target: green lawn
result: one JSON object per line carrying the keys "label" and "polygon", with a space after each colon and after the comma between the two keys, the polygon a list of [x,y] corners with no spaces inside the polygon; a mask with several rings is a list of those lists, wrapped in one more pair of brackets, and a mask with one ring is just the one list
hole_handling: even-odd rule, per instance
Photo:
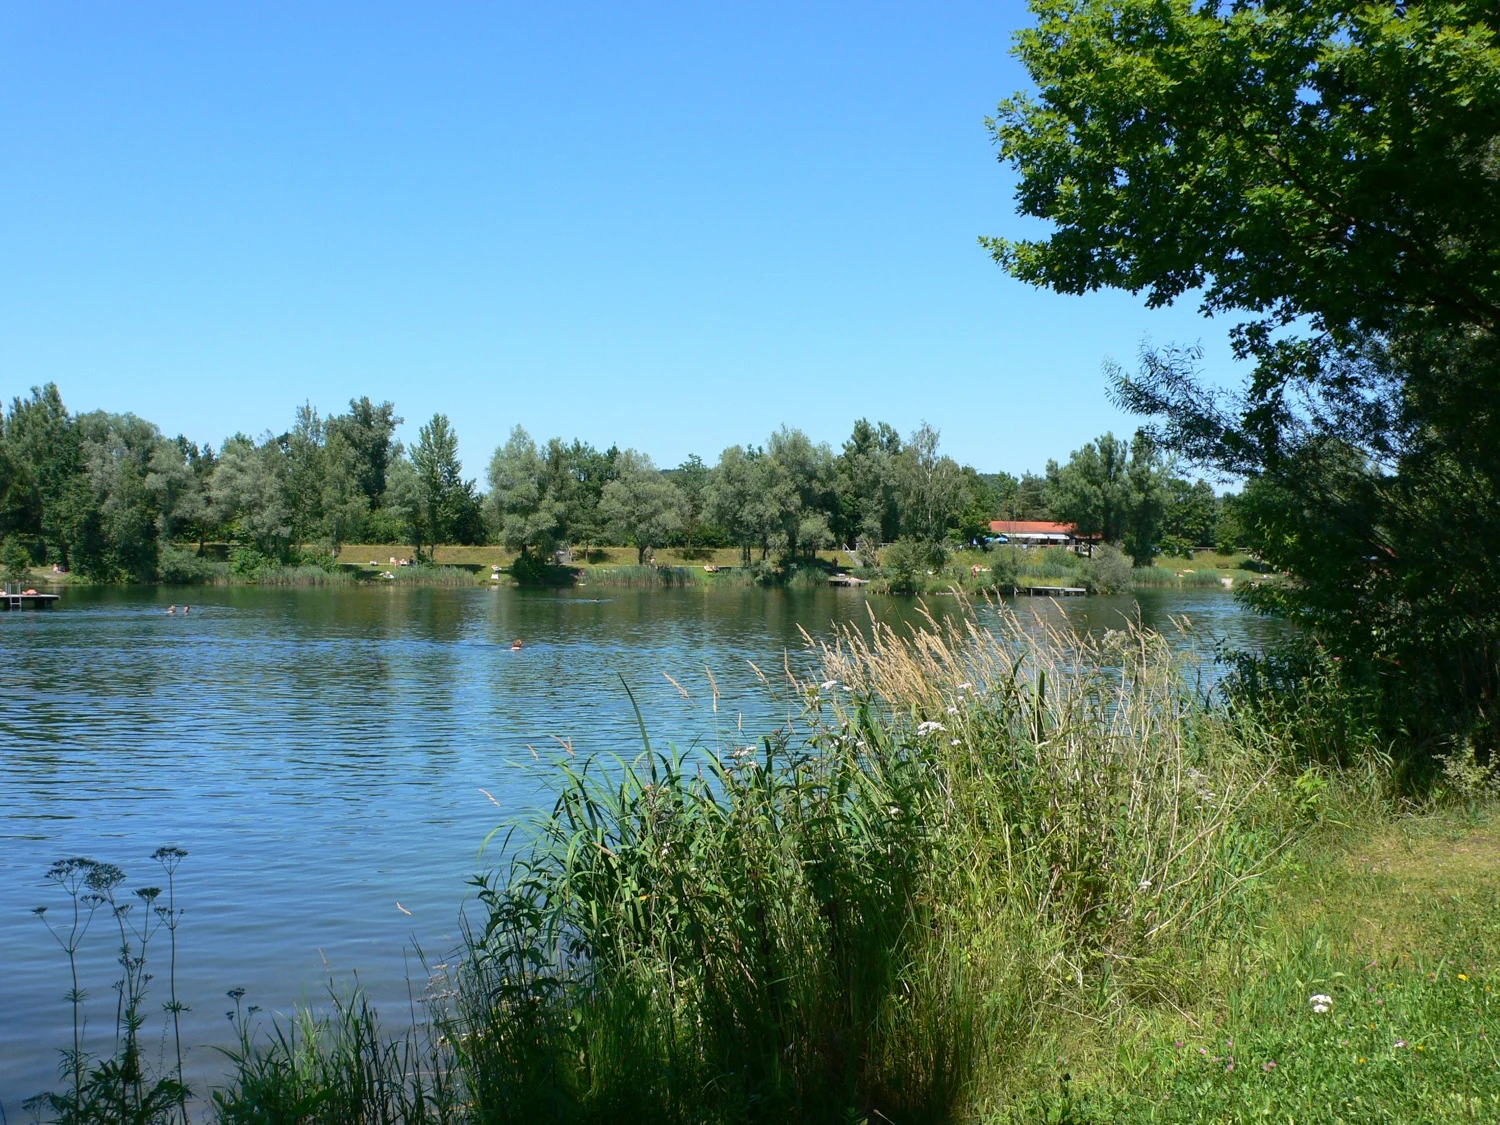
{"label": "green lawn", "polygon": [[[1500,829],[1494,817],[1448,816],[1399,821],[1371,835],[1347,835],[1288,862],[1270,886],[1266,916],[1245,927],[1245,940],[1214,952],[1213,963],[1181,967],[1186,975],[1204,974],[1210,983],[1197,1004],[1128,1004],[1106,1025],[1070,1030],[1064,1018],[1048,1042],[994,1119],[1009,1122],[1435,1122],[1500,1120]],[[1330,997],[1326,1012],[1314,1010],[1317,996]]]}

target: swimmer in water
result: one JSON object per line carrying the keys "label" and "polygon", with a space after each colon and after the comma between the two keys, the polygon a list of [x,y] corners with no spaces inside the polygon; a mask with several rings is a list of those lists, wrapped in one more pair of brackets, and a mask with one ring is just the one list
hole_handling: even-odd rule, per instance
{"label": "swimmer in water", "polygon": [[171,604],[168,608],[166,612],[169,615],[175,615],[176,610],[175,604]]}
{"label": "swimmer in water", "polygon": [[523,647],[522,639],[518,638],[512,641],[511,647],[512,651],[519,650]]}
{"label": "swimmer in water", "polygon": [[190,607],[185,604],[183,608],[183,614],[186,615],[189,613]]}

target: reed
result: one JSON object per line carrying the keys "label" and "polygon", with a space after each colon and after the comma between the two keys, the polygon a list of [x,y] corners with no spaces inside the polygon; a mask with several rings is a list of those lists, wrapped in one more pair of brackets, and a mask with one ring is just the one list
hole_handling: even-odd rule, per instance
{"label": "reed", "polygon": [[1074,993],[1104,965],[1115,980],[1170,997],[1192,986],[1173,953],[1218,931],[1288,833],[1273,756],[1225,717],[1204,717],[1163,638],[1132,628],[1097,642],[1060,629],[1030,634],[1008,615],[997,633],[967,616],[902,635],[877,622],[817,646],[821,679],[766,682],[797,702],[797,719],[777,735],[703,756],[650,749],[635,761],[560,763],[561,792],[508,869],[476,881],[486,923],[474,935],[448,1029],[479,1120],[609,1121],[627,1112],[653,1120],[952,1120],[970,1113],[988,1072],[1005,1066],[1045,1000]]}
{"label": "reed", "polygon": [[625,565],[591,567],[586,572],[585,582],[590,585],[617,588],[669,588],[704,585],[709,579],[708,574],[700,569],[676,566]]}
{"label": "reed", "polygon": [[384,579],[385,584],[400,586],[415,586],[449,588],[473,587],[478,581],[473,571],[464,567],[420,564],[393,568],[385,572],[393,575],[393,579]]}
{"label": "reed", "polygon": [[1154,566],[1133,567],[1131,574],[1131,585],[1140,588],[1158,588],[1162,587],[1175,588],[1182,584],[1177,572],[1168,567]]}

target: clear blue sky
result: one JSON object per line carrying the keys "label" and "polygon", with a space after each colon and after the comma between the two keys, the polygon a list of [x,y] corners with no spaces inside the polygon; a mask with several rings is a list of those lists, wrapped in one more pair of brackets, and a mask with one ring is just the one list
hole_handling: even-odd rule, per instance
{"label": "clear blue sky", "polygon": [[1022,4],[450,4],[4,4],[0,17],[0,394],[55,380],[74,409],[130,410],[199,441],[287,428],[300,401],[334,413],[354,394],[396,402],[408,437],[436,410],[454,419],[468,472],[477,477],[510,427],[642,448],[664,466],[764,436],[785,421],[837,446],[861,414],[909,430],[924,418],[942,430],[945,450],[985,470],[1035,470],[1103,430],[1135,427],[1105,401],[1101,361],[1132,359],[1142,338],[1206,343],[1211,369],[1230,374],[1223,325],[1202,320],[1190,306],[1152,313],[1128,293],[1065,298],[1010,282],[975,243],[977,235],[1031,230],[1013,211],[1011,174],[997,162],[982,120],[1025,77],[1008,53],[1012,32],[1028,20]]}

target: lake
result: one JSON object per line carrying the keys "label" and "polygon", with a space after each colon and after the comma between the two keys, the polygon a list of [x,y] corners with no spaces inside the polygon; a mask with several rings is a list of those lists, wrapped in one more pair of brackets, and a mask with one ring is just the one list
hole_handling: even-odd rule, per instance
{"label": "lake", "polygon": [[[408,979],[425,980],[411,947],[440,955],[455,946],[459,913],[482,840],[498,824],[547,802],[548,766],[569,739],[576,755],[640,752],[639,730],[621,679],[634,691],[655,744],[753,740],[786,714],[759,684],[748,662],[779,670],[784,651],[804,660],[798,624],[819,637],[835,622],[911,618],[914,604],[846,590],[717,589],[597,591],[197,588],[67,591],[56,611],[0,614],[0,953],[0,1104],[20,1121],[20,1100],[55,1083],[60,1049],[70,1035],[66,960],[31,909],[47,903],[58,914],[66,900],[41,877],[58,857],[84,855],[123,866],[131,887],[162,883],[150,852],[169,842],[190,852],[179,873],[179,993],[191,1009],[183,1031],[198,1089],[223,1066],[209,1046],[229,1044],[226,991],[243,986],[247,1002],[280,1012],[358,979],[394,1020],[404,1017]],[[1249,614],[1222,591],[1143,591],[1132,598],[1072,598],[1066,610],[1085,629],[1117,626],[1137,607],[1148,625],[1185,613],[1202,632],[1255,647],[1280,627]],[[90,1034],[97,1048],[112,1026],[115,951],[101,917],[89,937]],[[1021,615],[1055,615],[1050,601],[1020,599]],[[717,716],[710,710],[705,666],[723,692]],[[188,617],[163,612],[185,596],[193,603]],[[152,1002],[166,998],[162,968]]]}

